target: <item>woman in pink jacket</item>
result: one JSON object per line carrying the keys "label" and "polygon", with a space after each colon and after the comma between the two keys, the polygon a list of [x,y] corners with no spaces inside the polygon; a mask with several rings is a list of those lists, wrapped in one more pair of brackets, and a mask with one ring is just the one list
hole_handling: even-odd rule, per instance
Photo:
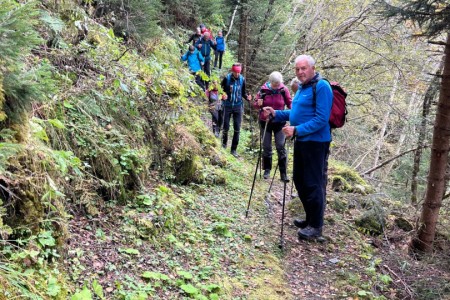
{"label": "woman in pink jacket", "polygon": [[[269,120],[269,122],[266,127],[266,119],[262,112],[262,108],[269,106],[276,110],[284,110],[286,106],[290,110],[292,103],[292,99],[288,89],[283,83],[282,73],[274,71],[269,76],[269,81],[262,85],[260,90],[257,94],[253,103],[253,107],[260,110],[259,118],[261,130],[261,138],[264,136],[264,140],[262,141],[263,152],[262,157],[264,172],[264,179],[269,178],[272,165],[272,132],[275,139],[275,143],[278,155],[278,161],[281,179],[283,181],[289,181],[286,173],[287,171],[287,161],[286,150],[284,146],[285,142],[285,136],[282,130],[286,123],[287,122],[273,122]],[[266,133],[264,134],[264,127],[266,129]]]}

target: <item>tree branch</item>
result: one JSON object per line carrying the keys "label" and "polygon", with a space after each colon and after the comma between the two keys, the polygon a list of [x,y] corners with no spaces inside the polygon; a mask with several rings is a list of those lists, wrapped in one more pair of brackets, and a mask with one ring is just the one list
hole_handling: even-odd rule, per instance
{"label": "tree branch", "polygon": [[369,174],[378,169],[388,164],[396,159],[401,157],[411,152],[416,151],[422,148],[427,148],[428,146],[429,145],[424,145],[416,148],[410,149],[401,153],[374,167],[359,174],[362,175]]}

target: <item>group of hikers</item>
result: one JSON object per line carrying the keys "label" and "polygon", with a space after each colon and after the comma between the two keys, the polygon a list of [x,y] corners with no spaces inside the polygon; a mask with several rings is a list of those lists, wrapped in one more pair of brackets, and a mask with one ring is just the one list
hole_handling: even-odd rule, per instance
{"label": "group of hikers", "polygon": [[[231,117],[233,120],[233,135],[231,143],[231,155],[238,157],[237,150],[243,113],[243,100],[249,101],[251,106],[259,112],[260,135],[262,144],[262,167],[264,171],[264,178],[268,180],[272,167],[272,136],[274,137],[275,145],[278,155],[278,165],[280,172],[280,179],[284,182],[288,182],[289,178],[287,174],[287,157],[285,143],[285,139],[292,139],[294,144],[293,163],[293,181],[305,211],[305,219],[295,219],[293,223],[298,229],[297,234],[299,239],[315,239],[322,236],[325,205],[329,149],[331,140],[331,128],[329,122],[333,99],[333,93],[329,82],[323,79],[319,73],[315,71],[315,61],[310,55],[300,55],[295,60],[295,72],[296,76],[289,85],[294,95],[293,99],[288,87],[284,85],[282,73],[275,71],[270,74],[267,82],[262,85],[254,98],[247,93],[245,78],[241,75],[242,65],[238,63],[233,64],[230,71],[222,80],[219,88],[218,81],[213,81],[210,86],[206,86],[206,95],[209,100],[214,135],[218,138],[222,127],[222,147],[227,148]],[[195,72],[202,68],[207,74],[211,71],[209,65],[211,49],[217,50],[221,36],[220,32],[215,39],[211,39],[211,33],[204,27],[199,27],[197,32],[189,38],[189,53],[184,54],[181,60],[188,60],[190,71]],[[190,56],[195,56],[199,63],[194,67],[190,62]],[[219,69],[222,65],[221,60],[225,47],[223,47],[220,54],[215,57],[219,59]],[[201,79],[196,77],[196,82],[202,87]]]}
{"label": "group of hikers", "polygon": [[182,52],[181,61],[187,61],[190,72],[195,76],[196,83],[203,89],[208,89],[209,85],[209,81],[203,81],[200,74],[198,73],[201,69],[208,77],[211,75],[211,58],[212,48],[214,51],[215,56],[214,63],[214,69],[218,65],[219,71],[222,67],[223,55],[226,49],[225,40],[222,31],[218,31],[217,36],[213,37],[212,33],[203,23],[200,26],[196,28],[196,32],[192,34],[186,43],[190,44],[186,53]]}

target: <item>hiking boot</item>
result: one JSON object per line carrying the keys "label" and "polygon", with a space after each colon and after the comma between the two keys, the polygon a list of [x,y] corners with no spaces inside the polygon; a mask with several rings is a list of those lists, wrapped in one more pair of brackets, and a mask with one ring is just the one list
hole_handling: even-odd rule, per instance
{"label": "hiking boot", "polygon": [[281,181],[285,182],[289,182],[290,180],[288,176],[287,177],[286,173],[281,173],[280,177]]}
{"label": "hiking boot", "polygon": [[266,179],[268,179],[270,176],[270,169],[265,169],[267,170],[264,170],[263,178]]}
{"label": "hiking boot", "polygon": [[297,227],[301,229],[307,228],[308,224],[306,220],[294,219],[293,224]]}
{"label": "hiking boot", "polygon": [[227,145],[226,144],[222,144],[222,148],[225,149],[226,149]]}
{"label": "hiking boot", "polygon": [[217,130],[213,132],[215,133],[214,134],[216,138],[219,138],[219,131]]}
{"label": "hiking boot", "polygon": [[239,156],[236,151],[237,150],[231,150],[231,155],[232,155],[236,158],[240,157]]}
{"label": "hiking boot", "polygon": [[313,240],[321,237],[322,235],[322,228],[315,228],[308,225],[308,226],[302,229],[299,229],[297,233],[298,234],[298,238],[304,240]]}

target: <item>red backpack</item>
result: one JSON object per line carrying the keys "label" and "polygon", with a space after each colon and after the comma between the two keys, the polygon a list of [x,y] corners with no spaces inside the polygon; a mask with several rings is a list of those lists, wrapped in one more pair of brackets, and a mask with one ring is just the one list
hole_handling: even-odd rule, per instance
{"label": "red backpack", "polygon": [[[347,94],[344,90],[339,84],[338,82],[331,82],[324,78],[321,78],[327,81],[330,85],[333,93],[333,98],[332,105],[329,122],[331,128],[340,128],[345,124],[346,120],[347,111],[346,104],[346,100]],[[315,104],[316,98],[316,87],[317,81],[312,84],[313,90],[313,101]]]}

